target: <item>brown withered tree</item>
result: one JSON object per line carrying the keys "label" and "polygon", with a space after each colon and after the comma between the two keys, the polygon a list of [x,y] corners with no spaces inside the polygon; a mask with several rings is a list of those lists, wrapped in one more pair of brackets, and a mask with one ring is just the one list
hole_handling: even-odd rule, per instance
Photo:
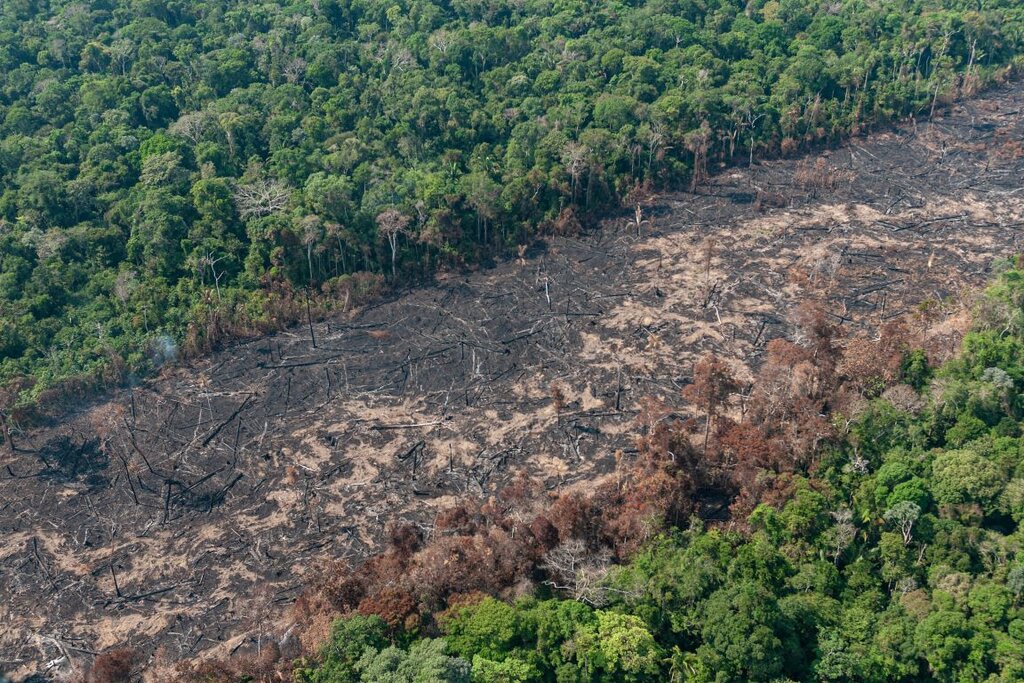
{"label": "brown withered tree", "polygon": [[722,409],[726,406],[730,395],[738,391],[739,386],[727,364],[716,356],[708,354],[695,364],[692,383],[683,389],[683,398],[701,407],[705,415],[702,455],[707,456],[708,446],[712,427],[716,422]]}
{"label": "brown withered tree", "polygon": [[884,325],[874,338],[862,335],[849,340],[845,345],[840,362],[837,369],[842,378],[848,382],[862,395],[868,398],[872,398],[880,394],[899,379],[903,358],[910,347],[911,333],[903,323],[895,322]]}
{"label": "brown withered tree", "polygon": [[130,649],[115,649],[98,655],[94,661],[85,679],[85,683],[128,683],[133,680],[139,660],[138,653]]}
{"label": "brown withered tree", "polygon": [[758,373],[751,399],[749,415],[752,422],[757,425],[772,439],[780,442],[776,449],[781,453],[789,453],[791,462],[777,465],[780,470],[790,470],[805,458],[813,457],[822,441],[831,434],[831,426],[827,416],[829,403],[834,393],[834,361],[817,362],[813,348],[803,347],[783,339],[776,339],[769,342],[765,361]]}

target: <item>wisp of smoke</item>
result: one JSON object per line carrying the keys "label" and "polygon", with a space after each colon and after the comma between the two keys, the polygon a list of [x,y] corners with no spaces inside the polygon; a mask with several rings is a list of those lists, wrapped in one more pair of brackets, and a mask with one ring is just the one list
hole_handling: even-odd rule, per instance
{"label": "wisp of smoke", "polygon": [[178,347],[175,341],[169,335],[161,334],[150,341],[150,357],[154,367],[158,368],[177,357]]}

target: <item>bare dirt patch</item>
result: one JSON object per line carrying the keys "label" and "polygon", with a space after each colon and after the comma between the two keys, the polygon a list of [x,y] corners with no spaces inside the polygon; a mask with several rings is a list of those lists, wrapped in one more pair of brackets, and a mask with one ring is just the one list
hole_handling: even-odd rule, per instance
{"label": "bare dirt patch", "polygon": [[[641,398],[654,396],[683,411],[681,393],[699,356],[711,351],[728,360],[740,378],[749,378],[770,338],[795,335],[792,313],[801,301],[816,299],[850,333],[874,329],[890,318],[907,317],[931,336],[936,354],[954,349],[966,326],[970,292],[986,281],[992,261],[1019,252],[1024,210],[1020,159],[1003,151],[1024,136],[1024,86],[1015,85],[959,107],[937,122],[860,139],[827,155],[823,164],[844,181],[824,193],[796,180],[808,162],[780,161],[727,172],[696,193],[655,197],[639,238],[621,217],[580,238],[554,238],[529,250],[526,261],[439,282],[317,326],[315,347],[306,329],[297,329],[230,349],[120,394],[49,428],[18,435],[15,451],[0,458],[0,669],[20,676],[66,672],[91,654],[116,644],[183,660],[212,652],[222,656],[260,644],[301,589],[304,574],[319,558],[362,558],[380,548],[387,522],[403,518],[430,528],[436,508],[468,496],[489,496],[523,470],[553,489],[590,483],[612,471],[616,450],[630,457],[630,431]],[[785,208],[764,210],[763,197],[785,197]]]}

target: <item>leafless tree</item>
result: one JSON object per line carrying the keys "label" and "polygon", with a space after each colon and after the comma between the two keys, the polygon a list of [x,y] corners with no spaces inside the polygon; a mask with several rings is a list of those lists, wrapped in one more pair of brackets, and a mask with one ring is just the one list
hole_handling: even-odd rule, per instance
{"label": "leafless tree", "polygon": [[185,114],[172,124],[169,129],[170,133],[184,138],[194,145],[198,144],[202,139],[211,122],[211,116],[206,111],[198,111]]}
{"label": "leafless tree", "polygon": [[902,535],[904,545],[909,545],[912,540],[913,528],[921,513],[921,509],[917,504],[910,501],[904,501],[888,509],[884,514],[884,520],[898,528]]}
{"label": "leafless tree", "polygon": [[755,142],[755,127],[757,123],[766,114],[760,113],[755,115],[754,111],[751,109],[746,112],[744,119],[744,125],[750,134],[749,153],[748,166],[752,167],[753,161]]}
{"label": "leafless tree", "polygon": [[415,57],[411,51],[407,49],[401,49],[392,56],[392,66],[399,72],[403,72],[416,66],[416,61]]}
{"label": "leafless tree", "polygon": [[565,167],[571,178],[571,201],[575,202],[575,195],[579,180],[583,172],[588,166],[587,160],[590,154],[589,148],[585,145],[574,141],[570,141],[566,145],[562,153],[562,160]]}
{"label": "leafless tree", "polygon": [[239,185],[235,188],[234,197],[240,216],[244,219],[267,216],[284,210],[287,206],[290,195],[288,188],[282,183],[276,180],[265,179]]}
{"label": "leafless tree", "polygon": [[884,391],[881,395],[882,398],[890,402],[893,406],[902,411],[915,415],[919,414],[927,405],[927,400],[910,386],[906,384],[897,384]]}
{"label": "leafless tree", "polygon": [[116,297],[120,300],[122,304],[126,304],[138,285],[136,272],[132,270],[129,270],[120,272],[115,280],[113,290]]}
{"label": "leafless tree", "polygon": [[388,242],[391,249],[391,260],[392,278],[396,277],[397,242],[399,235],[405,233],[411,219],[395,209],[387,209],[377,216],[376,221],[381,234],[385,237]]}
{"label": "leafless tree", "polygon": [[869,470],[870,461],[862,454],[855,443],[853,453],[850,460],[850,467],[854,473],[861,475],[867,474]]}
{"label": "leafless tree", "polygon": [[299,83],[303,78],[307,65],[306,61],[299,56],[288,61],[283,68],[283,74],[287,82],[292,84]]}
{"label": "leafless tree", "polygon": [[309,278],[310,285],[312,285],[313,279],[312,251],[315,244],[320,241],[323,234],[323,227],[320,219],[316,215],[311,215],[304,218],[301,223],[302,233],[302,241],[306,249]]}
{"label": "leafless tree", "polygon": [[895,592],[901,595],[904,595],[918,589],[916,578],[907,576],[896,581],[895,588]]}
{"label": "leafless tree", "polygon": [[852,511],[846,508],[830,513],[836,523],[829,532],[829,537],[834,563],[838,565],[840,557],[853,541],[856,537],[857,527],[852,523],[853,515]]}
{"label": "leafless tree", "polygon": [[445,55],[454,43],[454,39],[451,33],[446,30],[442,29],[437,31],[430,37],[429,42],[430,46]]}
{"label": "leafless tree", "polygon": [[661,160],[661,154],[666,143],[667,137],[660,124],[656,122],[651,122],[650,131],[646,141],[648,149],[647,172],[650,173],[655,158]]}
{"label": "leafless tree", "polygon": [[205,285],[205,272],[208,267],[215,285],[218,301],[221,301],[221,294],[219,286],[219,282],[224,276],[224,270],[219,273],[216,270],[216,265],[226,257],[223,256],[215,257],[213,251],[207,251],[200,256],[197,261],[197,267],[200,271],[201,279]]}
{"label": "leafless tree", "polygon": [[551,578],[544,583],[558,589],[566,591],[576,600],[595,606],[602,606],[607,600],[607,588],[601,584],[610,569],[610,554],[606,551],[595,553],[590,551],[584,542],[578,539],[572,539],[558,545],[546,554],[542,567]]}
{"label": "leafless tree", "polygon": [[635,206],[634,218],[631,220],[627,220],[627,225],[635,229],[636,237],[640,237],[642,227],[645,225],[650,225],[650,220],[645,219],[641,205],[638,202]]}
{"label": "leafless tree", "polygon": [[130,63],[135,53],[136,47],[132,41],[127,39],[118,39],[113,42],[109,48],[108,52],[111,57],[111,65],[117,65],[122,76],[127,75],[127,71]]}

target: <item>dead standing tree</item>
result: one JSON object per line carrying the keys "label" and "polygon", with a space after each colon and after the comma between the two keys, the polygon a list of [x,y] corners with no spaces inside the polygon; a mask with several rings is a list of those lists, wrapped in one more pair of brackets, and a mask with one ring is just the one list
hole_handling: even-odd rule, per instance
{"label": "dead standing tree", "polygon": [[576,193],[580,178],[582,174],[588,167],[588,158],[591,152],[587,146],[570,140],[562,151],[562,160],[565,167],[571,178],[571,202],[576,203]]}
{"label": "dead standing tree", "polygon": [[235,189],[234,198],[239,214],[243,220],[267,216],[282,211],[287,207],[290,196],[290,190],[282,183],[275,180],[262,179],[250,183],[238,185]]}
{"label": "dead standing tree", "polygon": [[12,388],[0,389],[0,443],[9,456],[14,456],[15,450],[12,437],[13,430],[10,421],[10,414],[16,402],[17,396],[17,391]]}
{"label": "dead standing tree", "polygon": [[703,241],[702,248],[702,256],[704,275],[704,283],[703,287],[704,291],[702,304],[702,308],[707,308],[713,298],[715,289],[719,283],[716,282],[713,288],[710,276],[713,263],[714,263],[716,242],[714,238],[710,236]]}
{"label": "dead standing tree", "polygon": [[392,279],[396,278],[397,241],[400,234],[405,234],[411,219],[395,209],[388,209],[379,214],[376,218],[376,221],[380,234],[385,237],[391,249],[391,261]]}
{"label": "dead standing tree", "polygon": [[634,228],[636,233],[636,237],[639,238],[641,234],[641,230],[644,225],[650,226],[651,223],[649,219],[645,219],[641,205],[638,202],[635,206],[634,218],[626,221],[627,226]]}
{"label": "dead standing tree", "polygon": [[318,216],[310,215],[302,219],[300,223],[301,231],[301,240],[306,249],[306,253],[308,272],[308,282],[310,287],[313,287],[314,277],[314,270],[312,257],[314,248],[322,239],[324,232],[322,222]]}
{"label": "dead standing tree", "polygon": [[171,134],[184,138],[194,145],[202,142],[205,134],[210,127],[212,122],[212,117],[207,111],[199,111],[182,115],[179,119],[170,126],[169,131]]}
{"label": "dead standing tree", "polygon": [[712,132],[707,121],[703,121],[700,128],[688,133],[685,137],[685,147],[693,154],[694,162],[690,191],[692,192],[708,178],[707,159],[712,137]]}
{"label": "dead standing tree", "polygon": [[550,578],[544,583],[558,590],[567,591],[575,600],[598,607],[606,603],[608,589],[602,582],[610,569],[610,552],[606,549],[596,552],[591,551],[583,541],[573,538],[560,544],[546,553],[541,567],[545,570]]}
{"label": "dead standing tree", "polygon": [[726,363],[713,355],[707,355],[694,365],[693,383],[683,389],[683,397],[702,407],[706,418],[702,454],[706,457],[712,425],[716,421],[721,409],[726,403],[729,396],[738,390],[738,385]]}
{"label": "dead standing tree", "polygon": [[30,387],[29,381],[25,378],[17,378],[0,389],[0,455],[6,451],[7,455],[13,457],[20,448],[14,442],[15,434],[21,435],[23,433],[18,421],[18,400],[21,393]]}

